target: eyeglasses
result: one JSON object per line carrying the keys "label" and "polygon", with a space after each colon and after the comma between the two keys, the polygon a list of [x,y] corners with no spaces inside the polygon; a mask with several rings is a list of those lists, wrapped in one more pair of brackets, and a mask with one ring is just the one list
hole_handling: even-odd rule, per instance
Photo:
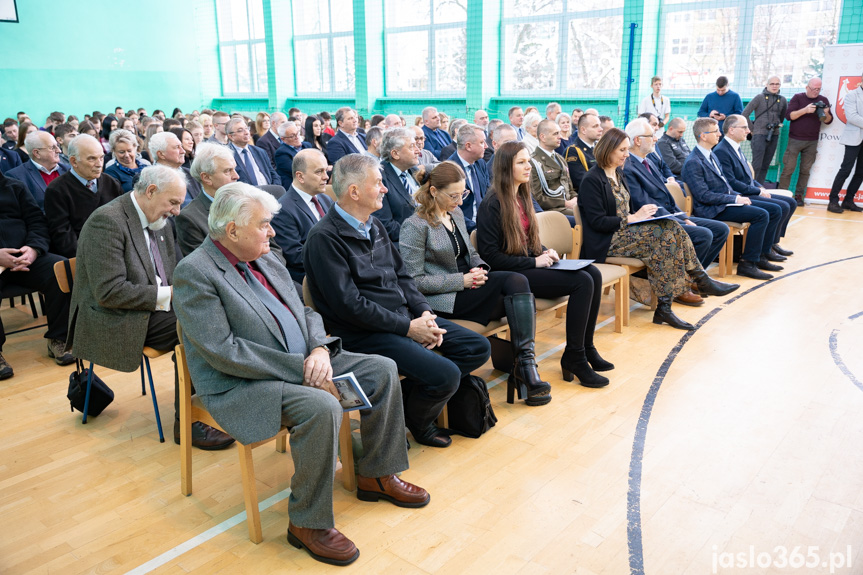
{"label": "eyeglasses", "polygon": [[34,149],[36,150],[46,150],[54,152],[59,152],[62,150],[56,145],[54,145],[50,147],[36,148]]}
{"label": "eyeglasses", "polygon": [[249,130],[245,128],[241,128],[236,130],[235,130],[232,132],[228,133],[229,135],[238,134],[249,133]]}
{"label": "eyeglasses", "polygon": [[720,131],[718,129],[716,130],[704,132],[701,134],[713,134],[720,133]]}
{"label": "eyeglasses", "polygon": [[460,199],[465,200],[470,195],[471,191],[467,189],[466,189],[460,194],[445,194],[450,200],[455,201],[459,200]]}

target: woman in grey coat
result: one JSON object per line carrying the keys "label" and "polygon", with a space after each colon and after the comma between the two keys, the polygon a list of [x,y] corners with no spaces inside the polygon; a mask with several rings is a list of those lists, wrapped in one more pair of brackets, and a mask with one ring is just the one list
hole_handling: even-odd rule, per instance
{"label": "woman in grey coat", "polygon": [[418,204],[416,213],[402,223],[399,248],[407,269],[433,309],[441,316],[448,319],[465,319],[486,325],[492,320],[507,316],[515,361],[508,380],[508,402],[513,404],[515,392],[528,405],[545,405],[551,400],[551,386],[539,377],[534,350],[535,322],[535,303],[528,281],[521,273],[502,271],[492,273],[471,244],[460,206],[466,193],[464,170],[454,162],[444,161],[426,174],[421,175],[420,187],[414,196]]}

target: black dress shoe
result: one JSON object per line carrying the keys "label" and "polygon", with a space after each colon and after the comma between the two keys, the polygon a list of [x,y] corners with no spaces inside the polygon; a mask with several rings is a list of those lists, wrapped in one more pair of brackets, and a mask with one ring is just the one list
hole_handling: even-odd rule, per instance
{"label": "black dress shoe", "polygon": [[788,258],[785,256],[778,253],[772,249],[767,253],[765,254],[765,258],[769,261],[777,262],[786,261]]}
{"label": "black dress shoe", "polygon": [[444,448],[450,446],[452,441],[448,434],[433,424],[431,424],[428,429],[422,432],[410,430],[416,442],[420,444],[433,447]]}
{"label": "black dress shoe", "polygon": [[762,272],[754,263],[740,259],[737,269],[737,275],[760,280],[768,280],[773,279],[773,275]]}
{"label": "black dress shoe", "polygon": [[755,264],[760,270],[771,271],[782,271],[784,268],[778,265],[770,263],[765,255],[762,255],[761,259]]}
{"label": "black dress shoe", "polygon": [[794,198],[796,202],[798,207],[804,207],[805,205],[804,200],[803,198],[799,196],[795,196],[795,198]]}
{"label": "black dress shoe", "polygon": [[861,208],[855,204],[853,203],[844,202],[840,205],[843,209],[848,210],[852,212],[863,212],[863,208]]}
{"label": "black dress shoe", "polygon": [[[223,432],[200,422],[194,422],[192,425],[192,445],[203,450],[220,450],[228,447],[235,442],[234,438]],[[174,433],[174,440],[176,444],[180,445],[180,424],[179,420],[175,420]]]}
{"label": "black dress shoe", "polygon": [[772,249],[775,252],[780,255],[788,257],[795,253],[791,250],[786,249],[777,244],[773,244]]}
{"label": "black dress shoe", "polygon": [[844,211],[842,207],[836,202],[831,202],[828,204],[827,211],[830,212],[840,214]]}

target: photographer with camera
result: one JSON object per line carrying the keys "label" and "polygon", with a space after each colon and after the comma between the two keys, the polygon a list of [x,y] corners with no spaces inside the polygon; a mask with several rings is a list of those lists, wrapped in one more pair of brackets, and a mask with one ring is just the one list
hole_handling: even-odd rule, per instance
{"label": "photographer with camera", "polygon": [[[765,89],[750,101],[743,110],[742,115],[747,119],[751,133],[752,164],[755,172],[754,179],[760,182],[764,182],[777,147],[781,128],[788,104],[784,96],[779,95],[781,84],[779,76],[773,76],[767,80]],[[754,120],[749,118],[753,112],[755,116]]]}
{"label": "photographer with camera", "polygon": [[784,117],[790,121],[789,140],[782,160],[783,168],[778,185],[778,189],[789,189],[791,177],[797,167],[798,157],[802,156],[800,163],[800,171],[795,190],[795,199],[798,206],[803,206],[811,168],[815,161],[821,124],[830,124],[833,120],[830,110],[830,103],[826,97],[820,95],[822,84],[821,78],[811,78],[807,84],[805,91],[794,95],[789,103]]}
{"label": "photographer with camera", "polygon": [[[832,184],[829,198],[828,211],[835,213],[841,213],[845,210],[856,212],[863,212],[861,208],[854,203],[854,198],[863,180],[863,83],[856,88],[850,91],[845,95],[843,104],[845,115],[845,127],[839,141],[845,147],[843,160]],[[851,173],[854,168],[854,173],[848,185],[845,197],[840,206],[839,201],[839,193],[845,181]]]}

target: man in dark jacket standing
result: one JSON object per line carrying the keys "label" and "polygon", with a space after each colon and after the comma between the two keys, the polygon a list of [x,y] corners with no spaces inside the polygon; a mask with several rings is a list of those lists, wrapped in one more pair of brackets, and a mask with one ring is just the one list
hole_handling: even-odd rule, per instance
{"label": "man in dark jacket standing", "polygon": [[[754,179],[760,182],[764,182],[778,144],[779,136],[788,105],[785,97],[779,94],[781,83],[779,76],[773,76],[768,79],[765,89],[751,100],[744,109],[742,113],[749,123],[749,127],[752,133],[751,147],[752,153],[752,163],[754,170]],[[754,120],[749,117],[755,113]]]}
{"label": "man in dark jacket standing", "polygon": [[[44,216],[32,196],[23,183],[0,174],[0,289],[10,285],[17,285],[41,291],[45,294],[45,304],[48,327],[45,337],[48,341],[48,353],[60,366],[74,362],[73,356],[65,351],[70,297],[60,291],[53,270],[54,264],[64,258],[48,252],[49,241],[47,225]],[[13,376],[13,369],[2,356],[2,348],[6,338],[1,319],[0,322],[0,380]]]}

